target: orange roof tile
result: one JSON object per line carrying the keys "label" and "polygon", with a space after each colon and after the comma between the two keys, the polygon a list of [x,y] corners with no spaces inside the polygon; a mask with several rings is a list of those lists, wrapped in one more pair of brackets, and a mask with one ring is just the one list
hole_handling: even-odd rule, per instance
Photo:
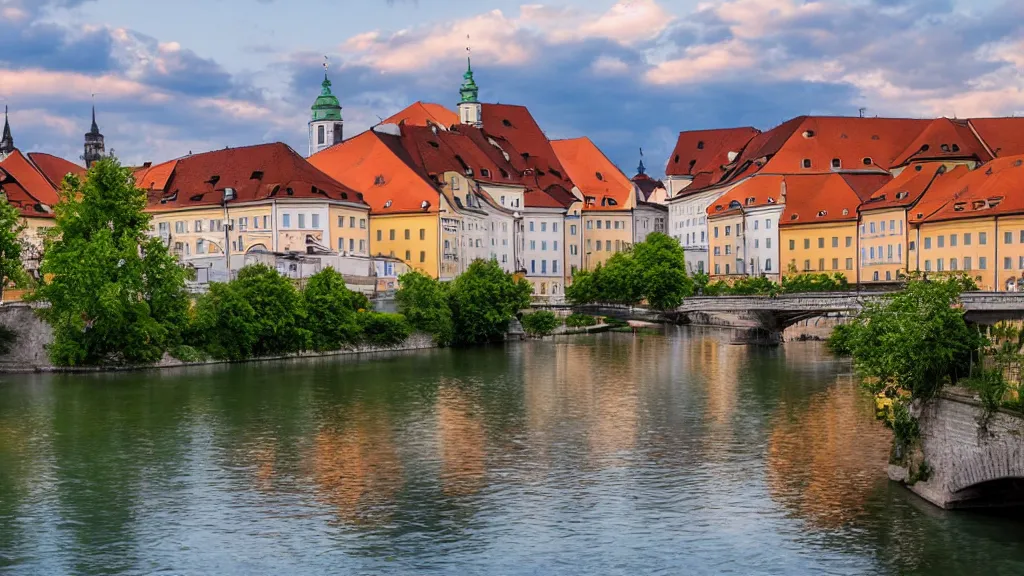
{"label": "orange roof tile", "polygon": [[936,200],[947,199],[939,207],[930,214],[923,214],[923,218],[928,222],[1012,214],[1024,214],[1024,196],[1021,192],[1024,188],[1024,155],[1001,157],[969,172],[964,173],[956,180],[943,181],[941,186],[934,185]]}
{"label": "orange roof tile", "polygon": [[484,131],[487,135],[493,137],[505,148],[507,142],[508,148],[516,150],[519,154],[510,154],[510,161],[522,172],[533,169],[538,188],[545,189],[556,184],[571,190],[574,184],[548,139],[528,110],[522,106],[495,104],[482,104],[482,119]]}
{"label": "orange roof tile", "polygon": [[847,183],[855,192],[862,201],[866,201],[880,188],[892,180],[892,175],[888,173],[841,173],[842,176]]}
{"label": "orange roof tile", "polygon": [[360,194],[335,180],[309,163],[283,142],[212,151],[184,157],[177,160],[163,190],[153,189],[149,195],[149,206],[153,211],[195,206],[215,206],[221,203],[223,190],[233,187],[236,196],[232,203],[279,198],[323,199],[364,204]]}
{"label": "orange roof tile", "polygon": [[[588,200],[584,204],[584,210],[621,210],[633,207],[634,187],[632,183],[604,154],[588,137],[552,141],[551,145],[573,182],[581,191]],[[589,201],[593,197],[593,204]]]}
{"label": "orange roof tile", "polygon": [[904,148],[902,152],[891,161],[890,166],[895,167],[902,166],[916,160],[931,160],[974,159],[984,162],[992,158],[966,121],[939,118],[929,122],[926,128]]}
{"label": "orange roof tile", "polygon": [[[416,164],[402,145],[401,137],[369,130],[357,136],[322,151],[310,157],[309,162],[340,182],[355,190],[361,191],[373,214],[388,214],[422,212],[437,212],[440,200],[440,193],[424,171],[416,168]],[[423,209],[423,202],[428,202],[427,208]]]}
{"label": "orange roof tile", "polygon": [[674,149],[667,164],[665,172],[667,176],[693,176],[699,173],[719,171],[721,166],[729,164],[729,152],[734,152],[738,156],[746,146],[760,131],[752,127],[739,127],[734,128],[688,131],[680,132]]}
{"label": "orange roof tile", "polygon": [[135,170],[134,174],[137,187],[146,190],[164,190],[170,177],[176,167],[177,161],[176,159],[156,165],[144,166]]}
{"label": "orange roof tile", "polygon": [[790,175],[785,177],[786,187],[786,205],[779,226],[794,226],[857,220],[857,210],[861,200],[840,174],[823,174],[821,175]]}
{"label": "orange roof tile", "polygon": [[929,188],[937,176],[946,171],[943,164],[939,162],[933,163],[916,163],[903,170],[899,175],[877,190],[870,197],[860,208],[861,212],[898,207],[904,207],[913,206]]}
{"label": "orange roof tile", "polygon": [[990,150],[998,157],[1010,155],[1024,154],[1024,117],[1009,117],[1007,118],[984,118],[972,119],[968,121]]}
{"label": "orange roof tile", "polygon": [[910,224],[919,224],[945,205],[953,200],[960,190],[959,180],[972,172],[966,165],[958,165],[952,169],[936,175],[932,183],[925,191],[919,200],[912,208],[908,209],[907,217]]}
{"label": "orange roof tile", "polygon": [[22,214],[27,217],[53,217],[52,211],[45,210],[43,206],[51,208],[56,205],[59,199],[57,189],[44,174],[19,151],[16,149],[0,163],[0,185],[7,197],[9,202],[19,208]]}
{"label": "orange roof tile", "polygon": [[786,177],[781,175],[757,175],[741,183],[712,203],[707,209],[708,216],[712,218],[736,212],[738,210],[780,204],[785,201],[784,194]]}
{"label": "orange roof tile", "polygon": [[64,179],[67,174],[73,174],[80,177],[84,177],[86,173],[85,168],[59,157],[43,153],[34,152],[28,154],[28,158],[51,183],[55,188],[59,189]]}
{"label": "orange roof tile", "polygon": [[[762,172],[784,174],[827,174],[836,171],[887,171],[897,156],[925,129],[929,121],[925,120],[878,118],[840,117],[818,117],[810,116],[797,119],[786,124],[789,133],[784,142],[762,168]],[[811,167],[805,167],[808,161]]]}
{"label": "orange roof tile", "polygon": [[632,178],[632,180],[642,195],[642,200],[646,202],[656,190],[665,188],[664,183],[660,180],[653,179],[648,174],[639,174],[639,173]]}
{"label": "orange roof tile", "polygon": [[382,124],[389,124],[417,126],[428,126],[433,124],[446,129],[459,123],[458,115],[452,111],[439,104],[417,101],[401,111],[382,121]]}

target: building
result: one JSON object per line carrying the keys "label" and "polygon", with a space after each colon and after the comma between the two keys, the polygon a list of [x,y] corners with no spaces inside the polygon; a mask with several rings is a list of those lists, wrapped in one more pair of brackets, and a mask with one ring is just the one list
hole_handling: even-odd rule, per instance
{"label": "building", "polygon": [[710,270],[712,275],[725,277],[738,275],[765,276],[777,282],[781,279],[782,269],[779,248],[779,223],[784,209],[787,195],[786,177],[777,175],[759,175],[745,181],[717,199],[707,210],[710,254]]}
{"label": "building", "polygon": [[786,268],[783,273],[842,273],[851,284],[858,281],[856,264],[858,223],[858,209],[861,199],[842,174],[796,175],[785,177],[786,188],[785,205],[779,225],[780,261]]}
{"label": "building", "polygon": [[325,62],[325,72],[321,93],[316,99],[311,108],[311,119],[308,125],[309,149],[310,156],[343,141],[343,129],[342,108],[337,97],[332,92],[332,83],[327,74],[327,66]]}
{"label": "building", "polygon": [[153,214],[152,228],[182,261],[195,267],[213,268],[224,275],[245,265],[245,255],[256,252],[313,254],[338,257],[326,262],[343,274],[370,276],[374,270],[370,260],[369,209],[361,194],[339,183],[314,167],[284,143],[274,143],[215,151],[187,156],[157,165],[145,165],[136,172],[136,185],[147,191],[147,211]]}
{"label": "building", "polygon": [[96,118],[95,106],[92,107],[92,120],[89,132],[84,135],[84,151],[82,159],[88,169],[92,164],[105,156],[105,145],[104,136],[100,133]]}
{"label": "building", "polygon": [[695,188],[705,188],[720,181],[724,175],[722,168],[736,160],[747,145],[760,131],[752,127],[739,127],[734,128],[688,131],[680,132],[675,146],[665,168],[667,197],[672,199],[689,186],[696,184]]}
{"label": "building", "polygon": [[0,136],[0,162],[15,151],[15,146],[9,122],[8,113],[8,109],[5,105],[5,113],[3,130]]}
{"label": "building", "polygon": [[417,101],[404,109],[382,121],[381,124],[386,124],[420,126],[434,126],[446,130],[452,126],[459,123],[459,116],[443,106],[438,104]]}

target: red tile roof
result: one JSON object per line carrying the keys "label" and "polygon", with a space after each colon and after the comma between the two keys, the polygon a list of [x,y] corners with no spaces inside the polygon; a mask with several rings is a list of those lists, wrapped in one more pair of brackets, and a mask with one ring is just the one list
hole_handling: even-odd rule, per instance
{"label": "red tile roof", "polygon": [[694,176],[699,173],[706,172],[713,173],[719,171],[721,166],[731,163],[728,158],[729,152],[734,152],[738,156],[744,148],[760,131],[752,127],[738,127],[734,128],[688,131],[680,132],[674,149],[667,164],[665,172],[667,176]]}
{"label": "red tile roof", "polygon": [[946,171],[942,163],[935,162],[933,163],[917,163],[907,167],[896,177],[873,193],[869,199],[859,208],[861,212],[899,207],[913,206],[929,188],[937,176]]}
{"label": "red tile roof", "polygon": [[551,144],[528,110],[522,106],[495,104],[482,104],[482,119],[484,132],[497,140],[505,149],[506,143],[519,154],[510,154],[510,162],[522,172],[533,170],[536,177],[538,188],[545,189],[556,184],[571,190],[574,183],[556,154]]}
{"label": "red tile roof", "polygon": [[990,151],[998,157],[1010,155],[1024,154],[1024,117],[1009,117],[1007,118],[981,118],[968,120]]}
{"label": "red tile roof", "polygon": [[786,204],[779,226],[792,226],[851,221],[856,222],[860,199],[855,192],[839,174],[824,174],[822,175],[791,175],[785,177],[786,187]]}
{"label": "red tile roof", "polygon": [[966,121],[939,118],[929,122],[926,128],[922,131],[891,161],[890,166],[895,167],[902,166],[916,160],[935,160],[976,159],[984,163],[992,158]]}
{"label": "red tile roof", "polygon": [[958,181],[972,172],[966,165],[958,165],[952,169],[936,175],[932,183],[914,206],[908,209],[907,219],[910,224],[919,224],[925,219],[950,202],[957,196],[961,188]]}
{"label": "red tile roof", "polygon": [[[810,116],[797,119],[786,124],[788,135],[762,169],[763,172],[783,174],[827,174],[836,171],[887,171],[897,156],[928,126],[928,120],[845,117],[818,117]],[[810,168],[804,168],[809,160]]]}
{"label": "red tile roof", "polygon": [[68,174],[73,174],[79,177],[84,177],[86,173],[85,168],[59,157],[43,153],[34,152],[28,154],[28,158],[51,183],[57,190],[61,187],[64,177]]}
{"label": "red tile roof", "polygon": [[[453,131],[436,130],[431,128],[405,125],[401,127],[401,142],[411,157],[430,177],[439,177],[445,172],[454,172],[466,175],[477,181],[515,185],[521,182],[519,171],[501,155],[500,150],[488,144],[485,136],[476,128],[469,126],[459,126]],[[493,152],[485,148],[492,148]]]}
{"label": "red tile roof", "polygon": [[[419,213],[425,212],[436,213],[440,202],[440,192],[425,172],[417,168],[417,164],[403,146],[400,136],[370,130],[316,154],[309,159],[310,163],[345,185],[362,193],[373,214]],[[427,202],[427,209],[423,208],[423,202]]]}
{"label": "red tile roof", "polygon": [[785,201],[784,193],[786,177],[779,175],[756,175],[738,185],[707,207],[707,215],[712,218],[734,213],[743,209],[780,204]]}
{"label": "red tile roof", "polygon": [[172,160],[157,165],[145,166],[136,169],[134,173],[137,187],[146,190],[165,190],[167,182],[174,170],[178,160]]}
{"label": "red tile roof", "polygon": [[53,218],[52,208],[58,203],[58,190],[33,162],[16,149],[0,163],[0,186],[10,203],[18,208],[24,217]]}
{"label": "red tile roof", "polygon": [[417,101],[399,112],[384,120],[381,124],[390,124],[416,126],[427,126],[434,124],[446,129],[459,123],[458,115],[442,105]]}
{"label": "red tile roof", "polygon": [[641,193],[644,201],[648,201],[652,193],[656,190],[665,188],[664,183],[660,180],[653,179],[648,174],[637,174],[631,179]]}
{"label": "red tile roof", "polygon": [[855,192],[862,201],[867,201],[874,193],[893,179],[892,175],[888,173],[842,173],[841,175],[846,182]]}
{"label": "red tile roof", "polygon": [[234,188],[236,196],[232,203],[278,198],[315,199],[342,201],[363,204],[359,194],[354,190],[341,184],[316,168],[285,144],[273,143],[213,151],[184,157],[177,160],[163,190],[155,189],[149,192],[149,209],[162,210],[196,206],[215,206],[221,203],[222,191],[227,188]]}
{"label": "red tile roof", "polygon": [[[925,220],[929,222],[1013,214],[1024,214],[1024,155],[1002,157],[978,168],[962,174],[959,178],[937,182],[933,187],[936,204],[943,199],[947,200],[929,214],[915,207],[914,212],[921,212]],[[933,196],[931,189],[926,196]]]}
{"label": "red tile roof", "polygon": [[[551,145],[572,181],[588,201],[584,203],[584,210],[620,210],[632,208],[634,204],[634,185],[604,154],[589,138],[583,137],[574,139],[552,141]],[[593,204],[588,200],[593,197]]]}

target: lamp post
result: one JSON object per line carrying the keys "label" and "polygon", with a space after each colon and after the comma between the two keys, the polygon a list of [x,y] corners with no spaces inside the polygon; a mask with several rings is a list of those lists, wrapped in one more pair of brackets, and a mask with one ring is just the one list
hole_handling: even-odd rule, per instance
{"label": "lamp post", "polygon": [[225,240],[224,247],[225,261],[228,281],[232,280],[231,275],[230,244],[231,222],[229,218],[227,203],[235,198],[235,189],[228,187],[222,191],[222,205],[224,213],[224,222]]}

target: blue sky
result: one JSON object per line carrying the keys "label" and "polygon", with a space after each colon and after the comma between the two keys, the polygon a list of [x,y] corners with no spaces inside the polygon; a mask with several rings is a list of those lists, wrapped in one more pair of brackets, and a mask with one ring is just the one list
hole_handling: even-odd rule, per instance
{"label": "blue sky", "polygon": [[869,114],[920,117],[1024,114],[1024,3],[1017,0],[527,0],[142,0],[0,0],[0,101],[9,105],[16,144],[24,150],[44,150],[74,159],[80,154],[93,92],[107,143],[127,163],[160,161],[188,153],[266,141],[285,141],[304,154],[309,107],[319,90],[324,55],[330,56],[335,90],[343,103],[347,135],[354,135],[417,99],[454,106],[464,64],[467,33],[473,46],[474,66],[483,101],[528,105],[551,138],[590,136],[624,170],[632,174],[642,146],[651,172],[661,172],[678,130],[741,125],[767,128],[798,114],[854,114],[863,106]]}

